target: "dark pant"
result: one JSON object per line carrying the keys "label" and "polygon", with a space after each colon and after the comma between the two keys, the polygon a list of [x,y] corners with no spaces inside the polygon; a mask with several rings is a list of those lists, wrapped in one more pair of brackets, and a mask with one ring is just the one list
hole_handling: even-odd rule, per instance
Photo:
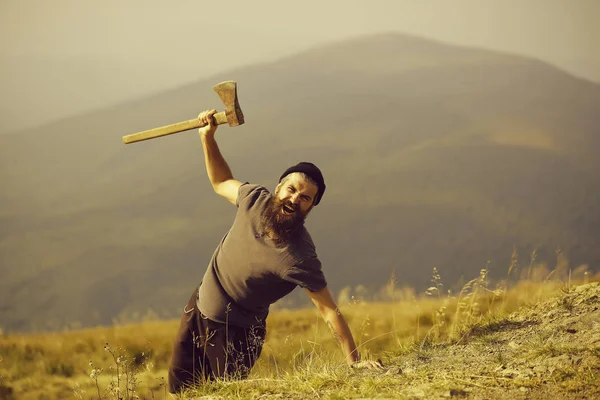
{"label": "dark pant", "polygon": [[260,355],[266,332],[264,326],[241,327],[219,323],[208,319],[196,308],[197,290],[195,290],[187,304],[182,315],[178,332],[174,342],[168,376],[169,391],[176,394],[185,388],[200,384],[215,378],[233,378],[244,379]]}

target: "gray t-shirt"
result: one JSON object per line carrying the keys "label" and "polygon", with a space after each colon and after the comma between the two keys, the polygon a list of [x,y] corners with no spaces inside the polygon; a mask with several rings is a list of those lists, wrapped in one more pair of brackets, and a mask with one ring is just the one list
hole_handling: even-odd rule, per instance
{"label": "gray t-shirt", "polygon": [[297,285],[314,292],[327,286],[315,248],[313,241],[304,226],[294,240],[284,246],[278,246],[264,233],[261,218],[271,196],[270,192],[262,186],[245,183],[239,189],[237,201],[238,210],[231,229],[222,239],[212,257],[198,292],[197,306],[204,315],[214,321],[240,326],[262,325],[267,317],[270,305],[291,292]]}

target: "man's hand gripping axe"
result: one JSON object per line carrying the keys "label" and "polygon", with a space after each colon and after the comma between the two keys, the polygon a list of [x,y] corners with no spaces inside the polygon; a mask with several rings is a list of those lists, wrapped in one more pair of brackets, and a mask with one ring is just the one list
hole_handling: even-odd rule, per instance
{"label": "man's hand gripping axe", "polygon": [[[215,113],[213,117],[217,125],[228,123],[231,126],[237,126],[244,123],[244,117],[238,102],[236,81],[226,81],[220,83],[213,87],[214,91],[219,95],[225,106],[225,111]],[[127,144],[172,134],[205,126],[198,118],[193,119],[173,124],[136,133],[128,135],[123,137],[123,142]]]}

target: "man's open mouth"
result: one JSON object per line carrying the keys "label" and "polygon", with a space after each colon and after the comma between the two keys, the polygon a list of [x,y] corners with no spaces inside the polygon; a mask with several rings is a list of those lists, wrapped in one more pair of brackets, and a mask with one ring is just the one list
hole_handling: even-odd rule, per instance
{"label": "man's open mouth", "polygon": [[293,214],[295,212],[295,208],[291,206],[287,205],[284,204],[282,207],[284,213],[289,214]]}

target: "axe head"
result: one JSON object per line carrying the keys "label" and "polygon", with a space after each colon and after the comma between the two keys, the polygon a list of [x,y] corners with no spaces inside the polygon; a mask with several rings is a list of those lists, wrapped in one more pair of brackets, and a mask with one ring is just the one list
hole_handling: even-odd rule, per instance
{"label": "axe head", "polygon": [[237,126],[244,123],[244,117],[238,102],[237,91],[237,86],[235,81],[224,81],[214,86],[213,88],[217,94],[218,94],[225,106],[225,112],[227,120],[229,126]]}

